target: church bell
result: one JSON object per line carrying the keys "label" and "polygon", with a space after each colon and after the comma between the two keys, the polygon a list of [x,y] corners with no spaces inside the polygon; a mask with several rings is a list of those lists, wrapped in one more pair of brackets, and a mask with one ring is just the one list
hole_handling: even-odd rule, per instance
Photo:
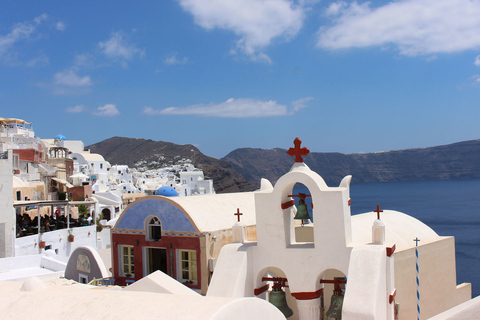
{"label": "church bell", "polygon": [[328,311],[326,312],[326,316],[331,319],[341,319],[342,317],[343,295],[339,295],[336,290],[335,292],[334,290],[334,295],[332,295],[330,307]]}
{"label": "church bell", "polygon": [[293,311],[289,307],[286,300],[286,294],[281,288],[279,289],[275,289],[275,288],[270,292],[269,297],[269,302],[273,304],[275,306],[283,313],[286,318],[290,317],[293,315]]}
{"label": "church bell", "polygon": [[305,203],[304,199],[300,199],[299,202],[299,204],[297,206],[297,210],[296,214],[294,218],[296,220],[306,220],[311,219],[307,209],[307,205]]}

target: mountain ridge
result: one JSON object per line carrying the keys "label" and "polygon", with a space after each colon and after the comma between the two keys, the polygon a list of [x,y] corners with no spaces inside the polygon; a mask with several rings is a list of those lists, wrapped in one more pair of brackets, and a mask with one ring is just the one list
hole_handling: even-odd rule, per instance
{"label": "mountain ridge", "polygon": [[205,179],[212,179],[214,184],[215,191],[219,193],[230,192],[250,191],[255,190],[257,186],[249,182],[231,167],[229,163],[223,160],[209,157],[200,152],[196,147],[190,144],[182,145],[178,145],[170,142],[156,141],[150,139],[134,138],[128,138],[116,136],[86,147],[93,153],[101,154],[106,160],[112,164],[118,164],[127,165],[133,167],[139,166],[140,161],[145,165],[151,164],[150,167],[161,167],[165,165],[170,165],[183,158],[192,160],[193,164],[204,171]]}
{"label": "mountain ridge", "polygon": [[[353,175],[353,182],[372,182],[426,180],[469,179],[480,178],[480,139],[430,147],[364,153],[312,152],[304,158],[305,163],[325,180],[328,185],[337,185],[345,175]],[[141,161],[159,166],[172,164],[177,160],[183,158],[190,159],[195,166],[203,170],[206,178],[213,179],[215,190],[219,193],[249,191],[255,190],[260,184],[261,178],[265,178],[274,184],[278,178],[290,170],[295,159],[287,154],[286,149],[278,148],[269,149],[249,148],[235,149],[219,160],[205,155],[197,148],[191,144],[179,145],[170,142],[156,141],[149,139],[113,137],[87,147],[93,152],[103,155],[106,160],[113,164],[126,164],[133,168]]]}
{"label": "mountain ridge", "polygon": [[[480,178],[480,140],[478,139],[438,146],[421,148],[413,148],[401,150],[384,151],[371,153],[358,153],[346,154],[334,152],[312,152],[303,160],[309,167],[323,177],[327,184],[337,185],[345,175],[353,175],[353,182],[377,182],[394,181],[427,180],[466,179]],[[294,161],[286,152],[287,150],[278,148],[268,149],[241,148],[233,151],[222,159],[227,161],[250,182],[257,181],[263,177],[274,183],[281,175],[289,170]]]}

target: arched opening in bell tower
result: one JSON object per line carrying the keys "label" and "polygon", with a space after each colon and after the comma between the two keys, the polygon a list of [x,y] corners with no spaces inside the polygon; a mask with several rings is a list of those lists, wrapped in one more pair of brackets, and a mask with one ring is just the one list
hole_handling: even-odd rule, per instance
{"label": "arched opening in bell tower", "polygon": [[307,187],[303,184],[297,182],[294,186],[290,195],[292,195],[292,198],[295,202],[293,213],[292,220],[294,227],[295,243],[314,243],[314,238],[313,211],[313,201],[311,193]]}
{"label": "arched opening in bell tower", "polygon": [[320,298],[321,307],[321,319],[334,319],[341,318],[341,314],[343,305],[343,300],[345,293],[347,285],[347,279],[345,275],[342,271],[335,269],[327,269],[317,278],[323,288],[323,292]]}
{"label": "arched opening in bell tower", "polygon": [[285,316],[289,320],[298,320],[298,311],[295,298],[291,294],[288,284],[288,279],[283,271],[276,267],[268,267],[263,269],[257,274],[256,287],[254,294],[259,298],[265,299],[277,307]]}

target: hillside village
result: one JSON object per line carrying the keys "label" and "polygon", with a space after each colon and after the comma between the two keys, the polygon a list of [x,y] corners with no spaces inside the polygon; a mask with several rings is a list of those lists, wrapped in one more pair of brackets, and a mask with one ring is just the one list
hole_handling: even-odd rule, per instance
{"label": "hillside village", "polygon": [[[297,137],[287,153],[296,162],[274,184],[263,178],[257,191],[216,194],[211,181],[185,157],[160,168],[151,168],[161,162],[141,162],[134,168],[119,164],[110,165],[101,155],[86,150],[82,141],[70,140],[60,134],[50,140],[36,137],[31,123],[18,119],[0,118],[0,236],[0,307],[7,319],[30,317],[34,312],[39,319],[67,317],[86,318],[147,318],[154,314],[157,319],[344,319],[348,320],[369,319],[383,320],[413,319],[417,314],[420,292],[424,319],[479,319],[480,298],[471,299],[471,284],[457,284],[455,269],[455,247],[453,237],[440,236],[428,226],[405,213],[377,208],[371,212],[351,216],[350,175],[343,177],[336,187],[329,187],[320,175],[310,169],[303,160],[310,152]],[[56,302],[55,308],[38,308],[45,297]],[[306,187],[310,194],[294,194],[294,186],[299,183]],[[415,259],[421,251],[422,271],[415,270]],[[67,301],[77,301],[81,295],[82,307],[73,309]],[[415,274],[422,277],[422,287],[415,286]]]}
{"label": "hillside village", "polygon": [[[168,166],[155,167],[152,163],[134,168],[130,168],[126,165],[111,165],[99,154],[95,154],[84,148],[84,142],[76,140],[68,140],[60,134],[52,139],[41,139],[35,136],[32,123],[19,119],[0,118],[0,135],[1,147],[0,151],[2,162],[1,170],[3,179],[6,183],[1,191],[1,197],[14,212],[17,218],[13,221],[3,215],[5,226],[5,241],[1,248],[0,257],[10,257],[34,251],[31,245],[25,244],[28,237],[59,229],[66,229],[70,226],[80,226],[88,218],[87,225],[99,225],[100,230],[109,220],[111,225],[122,212],[124,207],[138,198],[167,192],[174,193],[180,197],[214,193],[212,180],[205,179],[202,171],[194,167],[189,159],[178,159],[177,163],[172,163]],[[19,242],[13,239],[27,237]]]}

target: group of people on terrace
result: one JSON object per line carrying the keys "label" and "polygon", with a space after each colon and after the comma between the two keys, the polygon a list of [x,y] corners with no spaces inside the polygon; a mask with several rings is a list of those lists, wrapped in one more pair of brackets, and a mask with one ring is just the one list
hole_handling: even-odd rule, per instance
{"label": "group of people on terrace", "polygon": [[78,219],[73,218],[70,213],[68,219],[66,215],[62,215],[58,209],[53,215],[46,214],[43,216],[40,215],[40,225],[38,220],[38,216],[36,216],[32,219],[26,211],[21,215],[17,214],[16,225],[16,238],[36,234],[38,234],[40,226],[40,233],[61,229],[85,226],[88,226],[92,224],[92,216],[88,213],[79,215]]}

